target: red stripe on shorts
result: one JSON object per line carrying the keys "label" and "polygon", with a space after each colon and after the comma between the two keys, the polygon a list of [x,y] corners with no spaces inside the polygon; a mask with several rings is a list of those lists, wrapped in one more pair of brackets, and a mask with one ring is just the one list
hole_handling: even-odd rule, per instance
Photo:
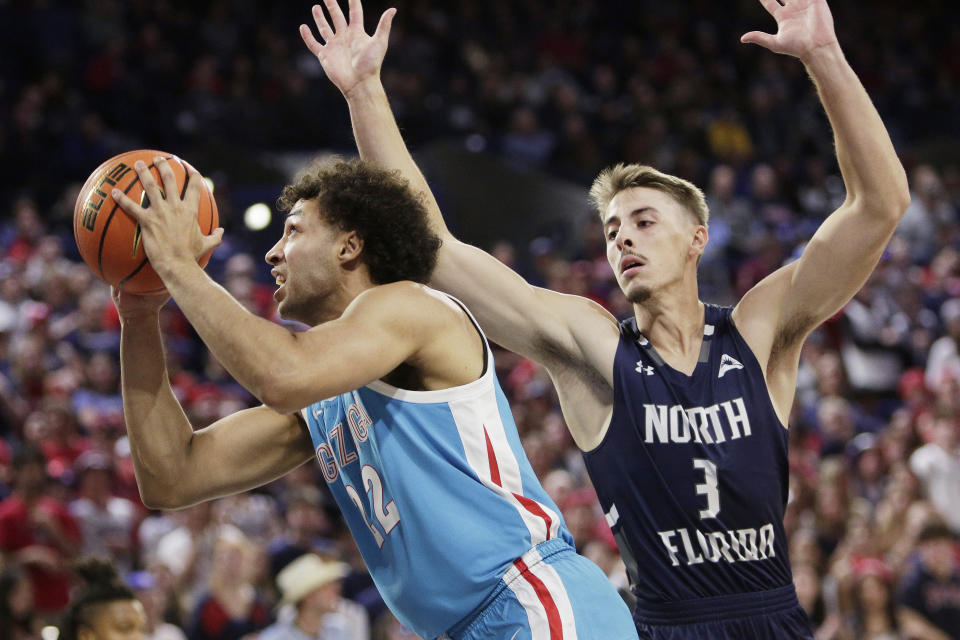
{"label": "red stripe on shorts", "polygon": [[543,519],[546,525],[546,540],[550,539],[551,533],[552,519],[542,508],[538,502],[523,495],[514,493],[514,497],[520,502],[523,507],[533,514]]}
{"label": "red stripe on shorts", "polygon": [[545,610],[549,624],[550,636],[550,640],[561,640],[564,638],[560,613],[546,585],[535,575],[530,570],[522,559],[517,559],[514,564],[520,572],[520,575],[532,586]]}

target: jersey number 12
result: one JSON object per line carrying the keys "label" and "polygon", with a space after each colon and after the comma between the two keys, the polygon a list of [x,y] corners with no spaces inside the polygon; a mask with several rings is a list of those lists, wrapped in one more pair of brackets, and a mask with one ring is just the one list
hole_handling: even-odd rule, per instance
{"label": "jersey number 12", "polygon": [[376,525],[367,518],[362,498],[353,485],[345,484],[345,489],[348,495],[359,511],[361,516],[373,536],[378,547],[382,548],[384,541],[384,536],[390,534],[400,521],[398,510],[393,499],[384,505],[383,485],[380,477],[375,468],[369,465],[364,465],[361,470],[362,480],[373,501],[372,508],[373,516],[383,529],[382,535]]}

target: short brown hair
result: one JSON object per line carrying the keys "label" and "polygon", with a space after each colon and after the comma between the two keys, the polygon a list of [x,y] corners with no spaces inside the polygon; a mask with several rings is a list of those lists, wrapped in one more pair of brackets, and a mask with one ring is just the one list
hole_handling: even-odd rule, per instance
{"label": "short brown hair", "polygon": [[290,211],[299,200],[318,199],[320,214],[325,221],[345,231],[355,231],[363,242],[362,258],[374,283],[381,284],[405,280],[423,283],[427,282],[435,266],[441,241],[431,229],[423,199],[411,190],[407,181],[397,172],[386,171],[357,159],[351,160],[336,159],[316,162],[298,174],[293,183],[284,187],[277,202],[278,209]]}
{"label": "short brown hair", "polygon": [[619,163],[603,170],[593,182],[589,194],[592,203],[597,207],[599,213],[602,217],[612,199],[621,191],[635,187],[647,187],[662,191],[671,196],[693,216],[697,223],[704,226],[708,225],[709,213],[703,192],[689,181],[659,171],[647,165]]}

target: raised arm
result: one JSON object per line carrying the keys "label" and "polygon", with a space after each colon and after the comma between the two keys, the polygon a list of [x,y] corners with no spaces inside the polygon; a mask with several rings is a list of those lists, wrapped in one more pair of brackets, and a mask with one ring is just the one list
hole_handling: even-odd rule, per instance
{"label": "raised arm", "polygon": [[406,147],[390,108],[380,77],[380,71],[395,10],[390,8],[383,14],[373,35],[365,34],[360,0],[349,0],[349,22],[335,0],[325,0],[332,24],[328,23],[319,6],[314,6],[313,15],[322,43],[315,38],[307,25],[300,25],[300,33],[309,50],[316,55],[329,79],[339,88],[348,102],[358,149],[363,159],[385,168],[398,171],[425,200],[433,228],[441,237],[443,244],[431,284],[460,298],[476,315],[491,339],[516,352],[549,365],[563,360],[575,366],[595,366],[608,376],[610,367],[589,361],[585,353],[598,353],[593,342],[616,341],[616,327],[613,318],[598,305],[585,299],[561,294],[532,286],[489,254],[455,239],[447,228],[433,194]]}
{"label": "raised arm", "polygon": [[159,323],[159,310],[168,296],[136,296],[114,290],[113,296],[121,317],[121,369],[124,412],[138,486],[144,504],[151,508],[177,508],[253,488],[283,475],[311,457],[312,447],[309,437],[296,416],[261,407],[242,411],[195,432],[171,389],[168,379]]}
{"label": "raised arm", "polygon": [[[788,380],[780,380],[792,399],[795,358],[806,335],[850,300],[875,267],[908,204],[909,195],[905,174],[886,130],[865,89],[846,60],[837,41],[826,0],[760,0],[778,24],[777,34],[750,32],[741,37],[744,43],[755,43],[777,53],[795,56],[803,63],[814,82],[834,133],[837,158],[846,188],[846,200],[818,229],[797,261],[775,272],[748,292],[737,306],[734,319],[767,370],[769,378],[786,372]],[[780,363],[789,365],[778,369]]]}
{"label": "raised arm", "polygon": [[[293,413],[317,401],[345,393],[388,375],[403,363],[416,360],[444,343],[444,316],[439,310],[455,304],[443,295],[444,306],[422,286],[405,280],[367,289],[355,296],[340,316],[298,334],[250,312],[203,271],[196,260],[220,241],[221,232],[204,237],[196,222],[201,176],[193,170],[185,195],[178,197],[176,179],[167,161],[157,157],[156,164],[164,184],[165,199],[159,185],[142,161],[134,165],[151,203],[147,210],[117,190],[113,194],[120,206],[140,224],[142,242],[149,261],[198,335],[231,376],[270,408],[283,414]],[[304,215],[294,224],[289,217],[283,242],[286,250],[298,242],[307,223]],[[353,245],[359,253],[362,241]]]}

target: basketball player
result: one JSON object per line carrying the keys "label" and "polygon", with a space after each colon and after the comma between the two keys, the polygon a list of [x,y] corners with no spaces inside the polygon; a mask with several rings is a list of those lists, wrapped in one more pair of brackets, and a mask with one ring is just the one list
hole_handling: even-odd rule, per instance
{"label": "basketball player", "polygon": [[491,351],[473,319],[460,303],[421,284],[434,267],[439,241],[430,230],[423,204],[400,177],[356,160],[308,170],[282,191],[280,206],[289,211],[281,238],[266,256],[278,286],[275,296],[281,316],[312,327],[297,334],[247,311],[197,265],[197,258],[220,242],[222,231],[204,237],[196,223],[201,177],[192,171],[182,200],[170,165],[157,158],[164,192],[141,161],[135,166],[150,202],[148,210],[116,191],[113,197],[140,223],[146,255],[188,320],[224,367],[264,403],[194,432],[167,381],[158,316],[166,296],[144,297],[113,291],[122,322],[121,351],[124,410],[139,489],[145,503],[152,508],[176,508],[261,486],[315,456],[382,596],[400,621],[424,638],[531,640],[638,638],[627,607],[598,567],[575,552],[559,511],[538,482],[522,450],[516,428],[494,372]]}
{"label": "basketball player", "polygon": [[637,601],[634,618],[642,638],[813,638],[794,591],[782,524],[787,492],[787,421],[794,394],[801,345],[809,332],[848,301],[870,275],[909,201],[905,175],[878,114],[840,50],[825,0],[761,0],[778,24],[777,34],[747,33],[741,40],[799,58],[813,79],[834,130],[838,161],[847,187],[847,201],[822,224],[798,260],[770,274],[730,309],[705,304],[698,299],[697,264],[708,238],[706,205],[701,191],[688,182],[639,165],[618,165],[601,173],[590,189],[603,223],[608,261],[635,314],[621,323],[593,301],[530,286],[496,259],[452,237],[396,126],[378,76],[394,11],[386,12],[372,38],[363,31],[360,0],[351,0],[349,24],[333,0],[327,0],[330,24],[317,6],[313,13],[323,45],[302,24],[301,36],[348,102],[360,156],[379,165],[399,170],[426,197],[431,220],[443,243],[431,283],[464,299],[494,341],[545,366],[557,388],[566,421],[583,455],[606,516],[619,545]]}

